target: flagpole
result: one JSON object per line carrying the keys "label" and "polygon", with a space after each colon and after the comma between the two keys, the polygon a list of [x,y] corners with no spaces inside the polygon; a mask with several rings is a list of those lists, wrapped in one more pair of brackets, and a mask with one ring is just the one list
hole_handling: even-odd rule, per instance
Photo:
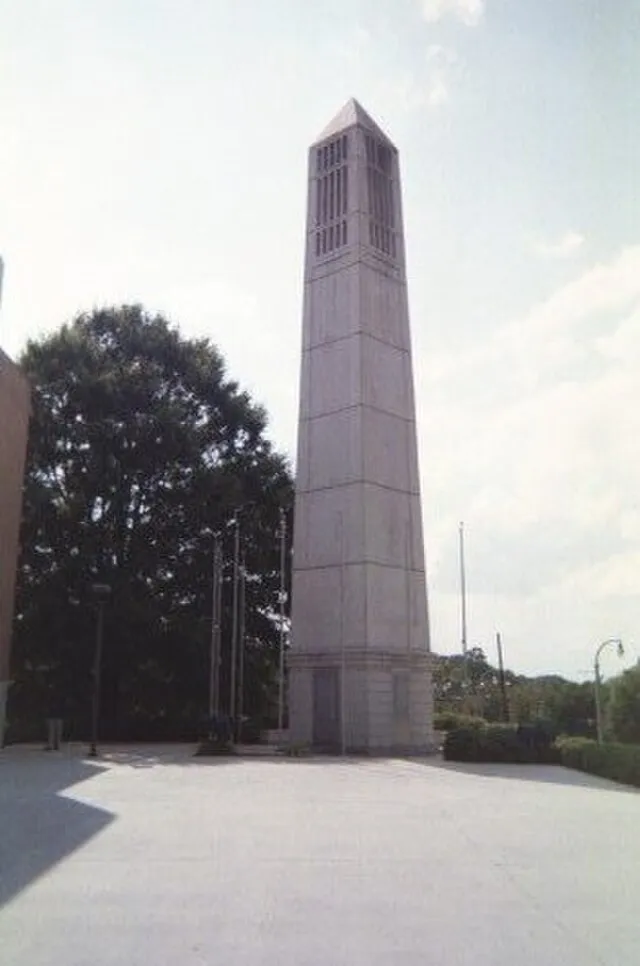
{"label": "flagpole", "polygon": [[464,656],[467,652],[467,623],[466,600],[466,575],[465,564],[464,541],[464,523],[460,521],[459,528],[459,549],[460,571],[461,612],[461,650]]}
{"label": "flagpole", "polygon": [[281,736],[284,725],[284,702],[285,680],[285,630],[286,568],[286,520],[285,509],[280,507],[280,525],[279,529],[280,545],[280,628],[279,651],[279,681],[278,704],[278,730]]}
{"label": "flagpole", "polygon": [[217,606],[218,602],[218,595],[217,591],[219,576],[218,572],[219,560],[219,536],[215,533],[214,538],[212,569],[212,609],[209,676],[209,698],[208,707],[209,729],[211,731],[214,714],[218,712],[216,697],[216,682],[218,666],[217,655],[217,626],[219,618]]}
{"label": "flagpole", "polygon": [[232,626],[230,680],[230,715],[233,736],[235,741],[237,727],[236,716],[236,703],[238,648],[238,604],[240,553],[240,522],[236,512],[234,526],[233,586],[232,605]]}
{"label": "flagpole", "polygon": [[238,691],[237,706],[238,710],[237,715],[238,720],[237,733],[237,739],[240,744],[242,740],[244,705],[245,661],[246,627],[246,559],[243,553],[240,570],[239,605],[239,650],[240,648]]}

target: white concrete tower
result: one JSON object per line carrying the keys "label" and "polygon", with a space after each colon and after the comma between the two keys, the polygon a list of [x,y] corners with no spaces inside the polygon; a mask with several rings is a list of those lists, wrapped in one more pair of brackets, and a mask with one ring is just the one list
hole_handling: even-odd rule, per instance
{"label": "white concrete tower", "polygon": [[324,749],[381,753],[429,751],[432,745],[432,693],[426,592],[398,151],[356,100],[350,100],[310,148],[309,162],[302,356],[295,520],[289,699],[291,741]]}

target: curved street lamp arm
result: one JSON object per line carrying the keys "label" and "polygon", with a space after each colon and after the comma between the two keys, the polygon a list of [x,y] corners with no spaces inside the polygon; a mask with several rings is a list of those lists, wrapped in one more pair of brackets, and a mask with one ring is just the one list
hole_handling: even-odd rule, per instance
{"label": "curved street lamp arm", "polygon": [[602,711],[600,693],[600,674],[599,663],[600,655],[604,648],[611,644],[617,644],[618,653],[621,658],[624,652],[621,638],[609,638],[602,642],[598,647],[595,653],[594,662],[596,717],[597,740],[600,745],[603,740],[603,734]]}

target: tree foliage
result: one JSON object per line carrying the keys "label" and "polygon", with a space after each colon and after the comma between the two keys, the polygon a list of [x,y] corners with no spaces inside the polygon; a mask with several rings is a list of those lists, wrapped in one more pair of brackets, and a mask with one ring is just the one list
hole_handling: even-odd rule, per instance
{"label": "tree foliage", "polygon": [[[440,712],[450,711],[466,714],[478,715],[490,721],[501,721],[504,716],[504,702],[501,688],[499,670],[489,664],[483,650],[479,647],[471,647],[465,656],[458,654],[437,657],[433,673],[435,709]],[[505,680],[508,689],[512,687],[517,678],[511,671],[505,671]]]}
{"label": "tree foliage", "polygon": [[[596,737],[594,681],[574,682],[557,675],[524,676],[505,670],[505,679],[509,720],[518,723],[545,722],[555,734],[587,738]],[[481,648],[473,647],[464,658],[461,654],[435,656],[434,677],[435,710],[446,722],[446,715],[473,715],[490,722],[502,722],[504,705],[498,669],[490,664]],[[640,743],[640,666],[636,666],[601,684],[605,736],[624,743]]]}
{"label": "tree foliage", "polygon": [[[505,682],[508,716],[511,721],[524,723],[545,720],[556,734],[589,736],[595,733],[595,709],[593,684],[589,682],[579,683],[569,681],[557,675],[529,677],[505,670]],[[473,647],[465,655],[452,655],[436,657],[434,673],[435,708],[440,712],[448,711],[477,715],[492,723],[504,720],[504,702],[498,669],[490,664],[481,648]]]}
{"label": "tree foliage", "polygon": [[[34,390],[26,480],[14,658],[14,685],[9,713],[15,722],[39,719],[53,701],[80,732],[87,728],[95,615],[87,592],[93,582],[109,583],[113,592],[105,613],[104,729],[114,737],[193,734],[206,707],[208,644],[210,634],[213,533],[221,532],[227,564],[233,552],[229,521],[238,508],[247,573],[247,628],[246,707],[249,713],[267,715],[274,680],[275,614],[279,582],[276,532],[280,506],[290,512],[293,484],[285,460],[273,450],[265,435],[266,415],[226,374],[222,357],[208,340],[186,340],[161,316],[148,314],[139,306],[124,306],[85,313],[43,340],[29,343],[21,361]],[[231,567],[226,565],[223,591],[222,694],[229,693]]]}
{"label": "tree foliage", "polygon": [[619,741],[640,744],[640,666],[636,665],[622,673],[611,682],[609,688],[610,698],[608,708],[609,724],[615,738]]}

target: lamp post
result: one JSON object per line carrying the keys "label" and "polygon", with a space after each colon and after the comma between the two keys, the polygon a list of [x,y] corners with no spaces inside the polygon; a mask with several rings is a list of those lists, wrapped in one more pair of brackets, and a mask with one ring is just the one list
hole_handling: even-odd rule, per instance
{"label": "lamp post", "polygon": [[97,747],[101,689],[101,676],[103,641],[104,625],[104,606],[111,594],[111,585],[96,583],[91,586],[91,593],[97,604],[96,638],[93,675],[92,722],[91,739],[89,753],[89,757],[97,757]]}
{"label": "lamp post", "polygon": [[602,721],[600,668],[599,663],[601,653],[607,646],[613,644],[617,645],[617,652],[619,657],[624,657],[624,649],[621,639],[617,638],[611,638],[604,641],[597,647],[594,660],[594,674],[595,694],[596,716],[597,740],[600,745],[603,741],[603,728]]}

